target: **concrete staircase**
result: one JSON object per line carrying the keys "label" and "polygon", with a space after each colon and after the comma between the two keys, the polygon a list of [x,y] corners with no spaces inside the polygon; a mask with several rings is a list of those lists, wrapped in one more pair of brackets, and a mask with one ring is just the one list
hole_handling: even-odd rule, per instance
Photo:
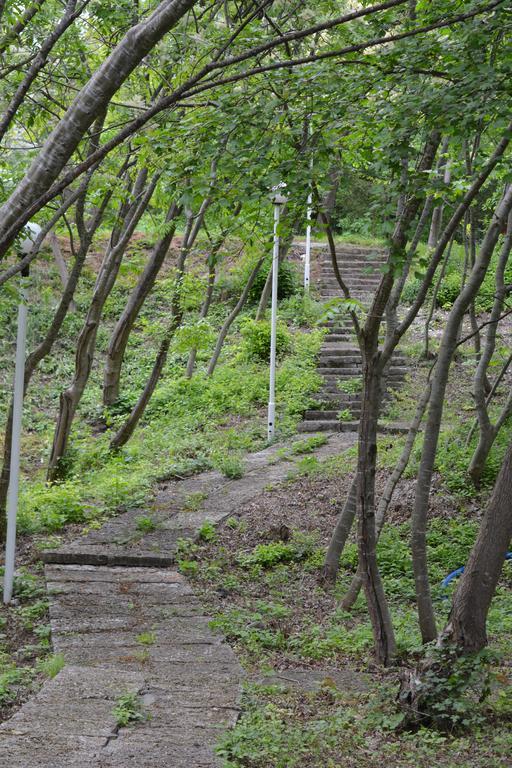
{"label": "concrete staircase", "polygon": [[[361,409],[361,397],[360,388],[362,372],[362,360],[350,317],[343,315],[324,324],[328,331],[318,357],[318,372],[323,376],[323,386],[319,393],[317,406],[307,411],[299,427],[300,432],[337,431],[357,431]],[[337,251],[337,261],[341,275],[348,287],[352,297],[369,306],[381,276],[380,270],[385,260],[385,254],[382,250],[352,246],[344,246]],[[320,256],[320,276],[318,282],[320,298],[324,301],[343,295],[337,282],[329,253],[323,252]],[[386,397],[391,389],[400,386],[407,372],[405,357],[400,352],[396,352],[389,364],[386,374]],[[382,427],[383,431],[402,431],[401,428]]]}

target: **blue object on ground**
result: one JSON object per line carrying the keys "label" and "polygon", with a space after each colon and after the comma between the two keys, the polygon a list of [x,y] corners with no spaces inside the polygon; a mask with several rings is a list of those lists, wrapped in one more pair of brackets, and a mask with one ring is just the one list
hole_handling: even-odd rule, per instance
{"label": "blue object on ground", "polygon": [[[465,568],[466,567],[462,566],[449,574],[444,578],[441,584],[442,588],[446,588],[450,583],[453,580],[459,576],[464,572]],[[507,552],[505,556],[505,560],[512,560],[512,552]]]}

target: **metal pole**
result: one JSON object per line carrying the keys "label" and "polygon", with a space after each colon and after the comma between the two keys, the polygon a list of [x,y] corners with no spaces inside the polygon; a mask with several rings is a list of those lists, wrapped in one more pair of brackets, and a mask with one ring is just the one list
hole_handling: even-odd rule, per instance
{"label": "metal pole", "polygon": [[304,276],[304,290],[309,292],[310,282],[310,267],[311,245],[311,227],[312,205],[312,193],[310,192],[307,199],[307,216],[308,224],[306,230],[306,248],[305,253]]}
{"label": "metal pole", "polygon": [[277,305],[278,283],[279,253],[280,238],[278,232],[280,217],[280,202],[274,199],[274,237],[273,250],[272,273],[272,291],[271,314],[271,338],[269,400],[268,405],[268,440],[271,441],[274,435],[275,427],[275,385],[276,363],[276,344],[277,322]]}
{"label": "metal pole", "polygon": [[18,309],[18,318],[16,356],[13,403],[12,441],[10,465],[10,477],[7,502],[7,532],[5,556],[5,566],[3,592],[3,604],[8,604],[12,597],[14,577],[16,538],[16,526],[18,499],[20,466],[20,449],[23,405],[27,317],[28,313],[23,285],[21,291],[21,302]]}

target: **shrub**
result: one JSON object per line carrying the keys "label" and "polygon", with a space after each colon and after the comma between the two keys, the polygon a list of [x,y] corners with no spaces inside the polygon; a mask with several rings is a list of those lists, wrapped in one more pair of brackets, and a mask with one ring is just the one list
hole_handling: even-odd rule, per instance
{"label": "shrub", "polygon": [[51,531],[60,529],[64,524],[81,522],[86,519],[89,509],[81,499],[81,491],[79,487],[70,481],[48,487],[42,483],[32,485],[29,493],[22,494],[20,508],[20,528],[26,530],[46,530]]}
{"label": "shrub", "polygon": [[417,297],[421,285],[421,281],[417,278],[412,279],[407,281],[403,289],[401,296],[401,302],[405,304],[409,305],[413,303]]}
{"label": "shrub", "polygon": [[[241,327],[241,331],[244,341],[244,350],[248,359],[253,360],[268,360],[270,354],[271,336],[271,327],[269,322],[265,321],[247,320]],[[286,326],[278,323],[277,328],[276,342],[277,350],[277,356],[281,357],[290,350],[291,344],[291,338]]]}
{"label": "shrub", "polygon": [[[294,295],[298,290],[298,282],[296,273],[292,264],[288,261],[284,261],[279,265],[278,280],[278,299],[282,300]],[[248,304],[255,304],[259,302],[270,268],[271,270],[272,260],[270,256],[263,264],[252,286],[248,296]]]}

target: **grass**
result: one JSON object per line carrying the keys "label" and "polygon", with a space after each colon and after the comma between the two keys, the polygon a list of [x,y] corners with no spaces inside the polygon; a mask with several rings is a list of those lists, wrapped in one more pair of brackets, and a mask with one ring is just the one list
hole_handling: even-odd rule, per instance
{"label": "grass", "polygon": [[[217,467],[229,478],[240,478],[244,472],[243,454],[266,446],[264,410],[268,396],[268,366],[238,332],[254,311],[249,307],[233,328],[214,376],[207,377],[205,370],[216,332],[229,308],[229,299],[214,307],[210,321],[214,334],[205,347],[198,350],[197,370],[191,381],[184,374],[188,351],[182,337],[171,349],[165,373],[147,410],[146,417],[127,446],[114,455],[109,450],[110,430],[121,423],[137,399],[150,369],[166,317],[169,277],[163,274],[141,314],[125,359],[120,401],[107,412],[101,406],[102,357],[113,326],[136,279],[136,270],[125,268],[108,302],[98,336],[98,348],[91,376],[74,425],[65,461],[66,475],[63,482],[47,487],[44,471],[55,423],[58,394],[71,381],[74,363],[74,347],[95,275],[88,269],[77,296],[78,312],[67,317],[62,336],[50,357],[44,360],[27,393],[25,421],[31,428],[23,434],[23,479],[20,497],[19,526],[22,533],[33,534],[56,533],[69,524],[93,525],[111,514],[149,504],[156,482]],[[304,335],[295,323],[302,310],[303,318],[316,311],[313,303],[296,295],[281,301],[288,319],[281,321],[288,341],[277,374],[278,439],[292,434],[320,381],[315,369],[315,358],[324,332],[316,330]],[[31,293],[40,295],[31,315],[29,349],[41,338],[51,319],[54,303],[62,287],[51,258],[33,271]],[[15,332],[16,297],[6,293],[0,305],[4,337],[11,342]],[[193,327],[205,284],[195,277],[190,286],[187,325]],[[0,388],[0,407],[6,407],[6,395],[12,371],[11,356],[1,360],[5,387]],[[135,243],[133,258],[141,260],[140,243]],[[150,530],[151,522],[140,519],[142,533]],[[108,430],[98,432],[97,424],[106,423]],[[235,296],[240,286],[230,286]]]}

